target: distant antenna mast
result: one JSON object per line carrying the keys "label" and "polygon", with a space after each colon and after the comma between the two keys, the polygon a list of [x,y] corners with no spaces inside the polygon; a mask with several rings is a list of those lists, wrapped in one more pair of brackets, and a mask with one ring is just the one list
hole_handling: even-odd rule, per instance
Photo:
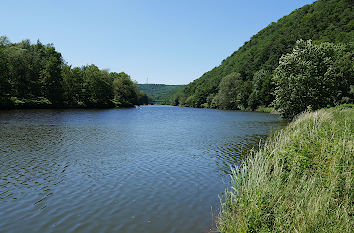
{"label": "distant antenna mast", "polygon": [[146,84],[148,84],[148,78],[147,76]]}

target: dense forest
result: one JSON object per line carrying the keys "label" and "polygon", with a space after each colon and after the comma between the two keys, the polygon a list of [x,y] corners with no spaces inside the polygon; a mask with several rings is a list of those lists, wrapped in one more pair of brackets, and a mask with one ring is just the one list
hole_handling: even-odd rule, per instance
{"label": "dense forest", "polygon": [[184,85],[175,85],[155,84],[138,84],[138,90],[142,91],[147,94],[150,99],[151,97],[151,101],[161,104],[166,104],[170,103],[170,95],[178,89],[182,87]]}
{"label": "dense forest", "polygon": [[353,53],[354,31],[354,5],[352,0],[320,0],[310,5],[307,5],[282,18],[276,23],[272,23],[255,35],[241,47],[226,59],[222,61],[221,65],[204,74],[199,78],[172,94],[171,104],[185,106],[227,109],[253,110],[261,106],[272,106],[276,108],[286,117],[291,117],[308,108],[313,109],[345,103],[353,102],[354,88],[354,57]]}
{"label": "dense forest", "polygon": [[129,107],[134,105],[147,103],[148,100],[147,95],[137,89],[137,84],[124,72],[118,73],[101,70],[96,65],[88,65],[80,67],[73,67],[65,63],[60,52],[58,52],[52,44],[44,45],[39,41],[32,45],[29,40],[24,40],[18,43],[11,43],[4,35],[0,39],[0,108],[22,108],[65,107]]}

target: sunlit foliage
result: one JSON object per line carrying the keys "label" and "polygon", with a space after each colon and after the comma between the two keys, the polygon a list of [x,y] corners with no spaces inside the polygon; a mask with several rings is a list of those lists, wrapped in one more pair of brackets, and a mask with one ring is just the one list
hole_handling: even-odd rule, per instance
{"label": "sunlit foliage", "polygon": [[25,40],[18,43],[12,43],[3,35],[0,39],[0,107],[4,108],[41,107],[127,107],[137,104],[143,104],[147,103],[147,96],[137,90],[137,84],[133,82],[129,76],[123,73],[119,74],[100,69],[94,65],[88,65],[80,67],[72,67],[66,64],[61,55],[52,44],[44,45],[39,41],[35,44],[31,44],[29,40]]}
{"label": "sunlit foliage", "polygon": [[[303,7],[282,18],[275,23],[274,22],[260,31],[230,56],[222,61],[221,65],[204,74],[199,78],[172,94],[171,104],[195,107],[210,107],[221,108],[244,109],[254,110],[259,106],[271,106],[275,98],[274,91],[275,86],[272,82],[272,77],[274,70],[278,67],[280,57],[284,54],[290,53],[298,40],[302,39],[306,41],[310,39],[316,44],[326,42],[347,44],[354,42],[354,5],[352,1],[348,0],[319,0],[312,4]],[[213,100],[214,97],[219,98],[225,94],[218,94],[221,91],[220,84],[224,78],[233,73],[239,73],[245,89],[242,97],[237,104],[221,102],[222,104],[218,106],[218,100]],[[338,61],[338,63],[349,61]]]}
{"label": "sunlit foliage", "polygon": [[318,45],[312,44],[311,40],[307,41],[299,40],[296,44],[292,52],[280,58],[279,66],[276,68],[274,78],[276,88],[275,91],[275,106],[282,114],[285,118],[291,118],[300,113],[308,109],[315,110],[323,107],[336,105],[353,102],[354,93],[350,93],[354,86],[354,51],[353,46],[340,44],[336,45],[331,43],[322,43]]}

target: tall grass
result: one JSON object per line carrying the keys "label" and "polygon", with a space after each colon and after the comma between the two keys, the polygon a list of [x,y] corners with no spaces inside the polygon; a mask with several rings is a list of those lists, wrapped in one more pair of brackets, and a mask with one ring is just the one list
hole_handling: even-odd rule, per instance
{"label": "tall grass", "polygon": [[263,112],[268,113],[275,112],[275,109],[272,107],[258,106],[260,107],[256,107],[258,108],[254,110],[257,112]]}
{"label": "tall grass", "polygon": [[219,232],[352,232],[354,228],[353,219],[354,211],[353,207],[354,199],[353,181],[354,109],[350,106],[321,110],[314,112],[302,114],[284,129],[271,136],[262,149],[248,157],[244,163],[233,171],[231,189],[226,191],[223,197],[221,211],[217,221]]}

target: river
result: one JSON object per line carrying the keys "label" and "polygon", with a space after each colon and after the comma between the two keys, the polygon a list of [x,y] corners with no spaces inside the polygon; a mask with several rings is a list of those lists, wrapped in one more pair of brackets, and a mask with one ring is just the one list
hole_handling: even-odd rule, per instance
{"label": "river", "polygon": [[259,145],[260,140],[264,139],[272,130],[276,130],[286,125],[279,116],[263,113],[186,108],[167,106],[144,106],[140,109],[68,110],[18,110],[0,111],[0,232],[87,232],[158,233],[181,232],[188,233],[207,232],[215,228],[215,221],[219,208],[219,196],[229,185],[230,166],[239,164],[248,150]]}

